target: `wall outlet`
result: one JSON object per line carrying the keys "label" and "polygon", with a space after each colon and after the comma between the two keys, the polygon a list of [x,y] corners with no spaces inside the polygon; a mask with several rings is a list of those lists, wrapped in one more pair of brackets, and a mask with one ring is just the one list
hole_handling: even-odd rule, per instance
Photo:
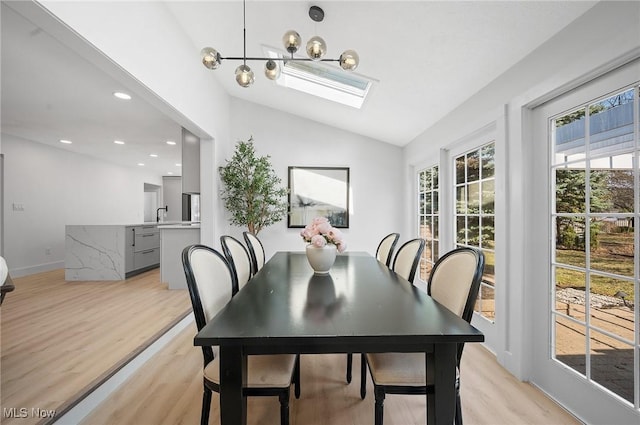
{"label": "wall outlet", "polygon": [[21,203],[13,203],[12,206],[13,211],[24,211],[24,205]]}
{"label": "wall outlet", "polygon": [[51,255],[51,248],[47,247],[46,249],[45,247],[45,255]]}

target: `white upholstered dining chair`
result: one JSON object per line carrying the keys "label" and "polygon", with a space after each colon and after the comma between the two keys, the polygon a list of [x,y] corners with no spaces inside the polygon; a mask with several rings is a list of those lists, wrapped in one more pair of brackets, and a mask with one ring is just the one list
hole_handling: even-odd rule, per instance
{"label": "white upholstered dining chair", "polygon": [[406,242],[399,248],[393,261],[392,270],[402,277],[410,282],[413,282],[425,244],[425,240],[420,238],[416,238]]}
{"label": "white upholstered dining chair", "polygon": [[264,248],[260,240],[252,233],[245,231],[243,233],[243,237],[247,245],[248,250],[250,255],[252,268],[252,275],[254,275],[264,266],[265,260],[265,253]]}
{"label": "white upholstered dining chair", "polygon": [[231,236],[223,235],[220,239],[223,252],[232,270],[234,277],[234,294],[244,287],[252,276],[252,270],[250,256],[247,250],[240,241]]}
{"label": "white upholstered dining chair", "polygon": [[381,240],[376,251],[376,259],[381,262],[387,266],[391,266],[391,261],[395,247],[399,238],[399,233],[390,233]]}
{"label": "white upholstered dining chair", "polygon": [[[198,332],[231,300],[233,293],[233,273],[226,259],[217,251],[212,248],[201,245],[191,245],[182,251],[182,260]],[[247,368],[248,372],[247,383],[243,390],[245,396],[279,396],[280,412],[281,425],[289,425],[289,403],[291,382],[294,381],[296,398],[299,398],[300,372],[299,360],[296,355],[283,354],[281,355],[265,355],[249,356]],[[201,416],[201,425],[208,424],[213,391],[220,392],[220,379],[219,360],[217,347],[208,347],[202,346],[204,359],[203,380],[204,385]]]}
{"label": "white upholstered dining chair", "polygon": [[[432,356],[427,354],[426,366],[424,353],[371,353],[362,355],[361,372],[361,396],[364,400],[366,393],[366,371],[368,366],[374,384],[375,406],[375,425],[383,425],[383,405],[386,394],[427,394],[427,408],[433,406],[434,400],[432,396],[434,388],[434,364]],[[467,322],[471,321],[484,269],[484,257],[481,251],[471,248],[465,247],[452,250],[437,260],[429,277],[427,292],[430,296]],[[459,344],[457,352],[456,387],[456,401],[455,424],[462,425],[462,416],[460,394],[460,379],[459,368],[464,344]]]}

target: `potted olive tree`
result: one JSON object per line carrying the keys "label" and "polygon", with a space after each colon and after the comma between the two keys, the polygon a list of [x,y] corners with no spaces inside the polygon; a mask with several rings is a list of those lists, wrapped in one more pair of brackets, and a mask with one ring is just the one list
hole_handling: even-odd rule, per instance
{"label": "potted olive tree", "polygon": [[269,156],[256,156],[255,149],[252,136],[248,141],[239,141],[236,145],[232,159],[226,161],[226,165],[218,168],[223,185],[221,196],[224,201],[226,209],[230,212],[231,216],[230,220],[233,225],[246,226],[249,232],[257,235],[262,229],[283,219],[287,213],[286,189],[280,185],[282,180],[275,174]]}

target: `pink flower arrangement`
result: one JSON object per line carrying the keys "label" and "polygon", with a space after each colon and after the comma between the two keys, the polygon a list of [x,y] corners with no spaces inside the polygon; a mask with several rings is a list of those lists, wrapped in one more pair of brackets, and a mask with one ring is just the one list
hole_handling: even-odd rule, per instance
{"label": "pink flower arrangement", "polygon": [[338,252],[343,253],[346,249],[347,245],[343,238],[342,232],[331,225],[326,217],[317,217],[300,232],[300,234],[303,240],[317,247],[323,247],[328,244],[332,244],[336,245]]}

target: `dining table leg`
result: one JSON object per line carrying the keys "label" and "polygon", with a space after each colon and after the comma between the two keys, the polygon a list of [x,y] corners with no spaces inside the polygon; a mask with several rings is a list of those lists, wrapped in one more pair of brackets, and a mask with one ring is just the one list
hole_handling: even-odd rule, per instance
{"label": "dining table leg", "polygon": [[452,425],[454,421],[456,397],[455,386],[457,344],[453,343],[445,343],[443,344],[434,344],[434,390],[433,394],[427,394],[427,425]]}
{"label": "dining table leg", "polygon": [[247,407],[247,399],[242,390],[247,380],[247,356],[243,354],[242,346],[220,346],[220,421],[221,425],[246,425]]}

